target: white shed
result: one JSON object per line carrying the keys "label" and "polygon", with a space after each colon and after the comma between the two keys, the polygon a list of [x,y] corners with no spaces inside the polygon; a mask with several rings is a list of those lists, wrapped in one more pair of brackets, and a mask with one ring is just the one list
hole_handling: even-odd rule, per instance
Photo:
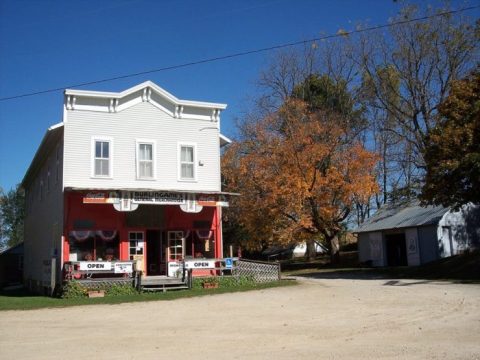
{"label": "white shed", "polygon": [[457,211],[441,206],[430,206],[422,207],[418,201],[414,201],[406,203],[391,205],[386,205],[354,231],[358,236],[359,262],[368,263],[374,266],[414,266],[457,254],[471,248],[480,248],[480,206],[467,205]]}

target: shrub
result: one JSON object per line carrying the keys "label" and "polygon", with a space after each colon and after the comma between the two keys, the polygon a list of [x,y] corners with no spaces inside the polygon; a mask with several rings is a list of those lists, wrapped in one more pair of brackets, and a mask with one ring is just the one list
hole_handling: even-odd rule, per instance
{"label": "shrub", "polygon": [[67,299],[80,298],[87,297],[88,291],[93,290],[101,290],[105,291],[105,296],[130,295],[135,295],[139,292],[129,284],[119,284],[107,285],[92,287],[87,287],[74,280],[68,282],[63,286],[62,293],[61,297]]}
{"label": "shrub", "polygon": [[228,288],[248,286],[255,286],[256,282],[254,281],[253,277],[247,276],[217,276],[219,277],[212,276],[214,277],[196,278],[193,279],[193,289],[198,289],[202,288],[202,283],[218,283],[220,288]]}
{"label": "shrub", "polygon": [[134,295],[138,294],[138,292],[132,285],[128,284],[114,284],[105,289],[106,293],[106,296],[128,295]]}
{"label": "shrub", "polygon": [[69,299],[86,297],[89,290],[76,281],[73,280],[68,282],[63,286],[62,293],[62,298]]}

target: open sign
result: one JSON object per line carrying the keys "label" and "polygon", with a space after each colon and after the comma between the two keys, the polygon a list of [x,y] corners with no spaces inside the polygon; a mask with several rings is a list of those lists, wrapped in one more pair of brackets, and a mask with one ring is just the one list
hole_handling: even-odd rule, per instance
{"label": "open sign", "polygon": [[215,260],[199,259],[197,260],[191,260],[185,261],[185,268],[188,269],[214,269],[215,267]]}
{"label": "open sign", "polygon": [[85,271],[111,271],[112,267],[112,266],[111,262],[80,262],[80,270]]}

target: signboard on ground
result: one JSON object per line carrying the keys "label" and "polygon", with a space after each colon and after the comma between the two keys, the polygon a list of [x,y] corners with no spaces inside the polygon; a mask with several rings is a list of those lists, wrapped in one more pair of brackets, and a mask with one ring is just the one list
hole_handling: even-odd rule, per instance
{"label": "signboard on ground", "polygon": [[168,276],[171,277],[177,277],[181,276],[180,274],[181,268],[181,264],[177,262],[169,262],[168,265]]}
{"label": "signboard on ground", "polygon": [[123,262],[125,263],[120,262],[116,262],[115,264],[114,262],[114,272],[116,273],[129,274],[133,272],[133,264],[129,262]]}

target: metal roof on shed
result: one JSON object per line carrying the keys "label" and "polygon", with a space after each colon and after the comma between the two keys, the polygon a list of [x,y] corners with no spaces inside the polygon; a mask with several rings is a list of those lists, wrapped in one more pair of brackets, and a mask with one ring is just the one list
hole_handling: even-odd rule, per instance
{"label": "metal roof on shed", "polygon": [[352,231],[355,233],[359,233],[401,228],[421,226],[437,224],[441,219],[450,209],[442,206],[428,206],[424,207],[417,201],[396,205],[386,205],[376,212],[373,216],[368,219],[360,226]]}

